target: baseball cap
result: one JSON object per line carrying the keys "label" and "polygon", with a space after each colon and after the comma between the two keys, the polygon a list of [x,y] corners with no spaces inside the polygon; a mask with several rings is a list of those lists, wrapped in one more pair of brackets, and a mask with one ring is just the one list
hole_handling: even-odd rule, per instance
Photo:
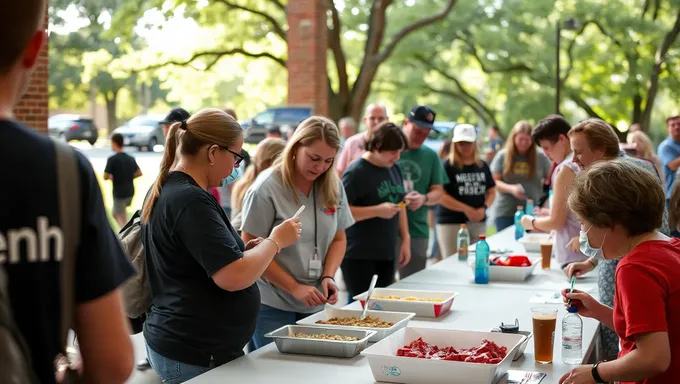
{"label": "baseball cap", "polygon": [[474,126],[470,124],[459,124],[454,127],[454,132],[452,142],[456,143],[459,142],[476,142],[476,131]]}
{"label": "baseball cap", "polygon": [[182,108],[175,108],[170,111],[170,113],[159,123],[164,124],[171,124],[175,122],[177,122],[188,119],[190,115],[187,111]]}
{"label": "baseball cap", "polygon": [[416,125],[421,128],[430,129],[434,129],[436,130],[433,124],[435,120],[436,114],[434,111],[427,106],[414,106],[411,110],[408,115],[408,120]]}

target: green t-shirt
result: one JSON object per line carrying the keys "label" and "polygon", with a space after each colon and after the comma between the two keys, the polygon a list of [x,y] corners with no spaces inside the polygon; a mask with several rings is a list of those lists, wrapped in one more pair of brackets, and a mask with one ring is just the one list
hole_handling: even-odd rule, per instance
{"label": "green t-shirt", "polygon": [[[420,148],[406,151],[401,154],[401,158],[397,163],[401,170],[404,181],[404,186],[407,193],[411,191],[416,191],[422,194],[426,194],[433,185],[442,185],[449,182],[437,153],[425,146],[421,146]],[[412,238],[429,238],[429,229],[427,219],[428,206],[424,206],[416,211],[407,210],[408,216],[409,231]]]}

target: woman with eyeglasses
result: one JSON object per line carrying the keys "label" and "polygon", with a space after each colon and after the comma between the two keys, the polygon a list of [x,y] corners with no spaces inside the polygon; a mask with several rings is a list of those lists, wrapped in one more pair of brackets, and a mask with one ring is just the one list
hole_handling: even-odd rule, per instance
{"label": "woman with eyeglasses", "polygon": [[564,304],[576,306],[580,315],[598,320],[605,326],[616,331],[621,341],[618,356],[615,360],[576,367],[559,380],[559,384],[584,384],[612,382],[650,384],[677,383],[680,376],[680,240],[668,237],[659,231],[664,217],[665,195],[656,175],[628,160],[619,159],[608,161],[600,161],[588,167],[577,176],[568,199],[568,205],[581,222],[579,241],[583,253],[607,260],[620,260],[617,265],[613,306],[602,304],[585,292],[563,290]]}
{"label": "woman with eyeglasses", "polygon": [[261,173],[246,193],[242,209],[242,236],[245,242],[269,232],[271,228],[294,215],[304,204],[305,208],[301,213],[302,236],[299,242],[283,251],[276,256],[257,283],[261,293],[261,307],[251,345],[255,350],[270,342],[264,335],[285,325],[292,324],[310,314],[322,310],[325,303],[336,304],[338,299],[338,289],[334,277],[343,260],[347,243],[345,230],[354,223],[343,186],[332,164],[340,147],[340,135],[338,129],[332,121],[326,118],[314,116],[307,119],[300,124],[273,166]]}
{"label": "woman with eyeglasses", "polygon": [[263,273],[275,255],[298,240],[301,234],[300,219],[290,219],[273,226],[263,235],[244,244],[230,223],[224,211],[207,189],[226,183],[242,160],[243,128],[231,117],[219,109],[202,109],[186,120],[172,124],[169,130],[159,174],[142,210],[143,237],[152,304],[143,329],[150,365],[166,384],[181,383],[240,356],[253,333],[259,309],[260,295],[255,282]]}

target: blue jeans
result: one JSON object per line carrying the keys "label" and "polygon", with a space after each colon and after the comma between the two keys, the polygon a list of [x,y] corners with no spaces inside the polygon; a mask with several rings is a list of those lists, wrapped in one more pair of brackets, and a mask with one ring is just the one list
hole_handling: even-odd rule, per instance
{"label": "blue jeans", "polygon": [[499,232],[504,229],[514,225],[514,217],[510,216],[511,217],[499,217],[495,218],[495,220],[496,230]]}
{"label": "blue jeans", "polygon": [[146,344],[147,357],[152,368],[160,377],[164,384],[179,384],[194,378],[216,367],[212,360],[209,367],[205,367],[188,364],[177,361],[167,358],[156,352]]}
{"label": "blue jeans", "polygon": [[261,304],[256,325],[255,331],[249,344],[250,352],[260,348],[272,342],[274,340],[263,337],[266,334],[276,330],[286,325],[294,325],[298,321],[311,315],[311,313],[307,314],[285,311]]}

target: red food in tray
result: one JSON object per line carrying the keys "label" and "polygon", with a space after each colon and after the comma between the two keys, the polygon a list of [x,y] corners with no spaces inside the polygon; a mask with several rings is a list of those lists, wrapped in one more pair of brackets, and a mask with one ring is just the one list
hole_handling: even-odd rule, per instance
{"label": "red food in tray", "polygon": [[507,354],[507,348],[503,346],[499,346],[495,343],[485,339],[478,347],[456,349],[452,346],[440,347],[436,345],[432,345],[422,340],[422,338],[418,338],[409,344],[397,350],[397,356],[429,359],[438,360],[445,360],[476,363],[493,364],[499,364]]}

